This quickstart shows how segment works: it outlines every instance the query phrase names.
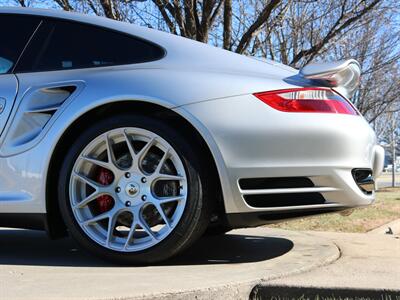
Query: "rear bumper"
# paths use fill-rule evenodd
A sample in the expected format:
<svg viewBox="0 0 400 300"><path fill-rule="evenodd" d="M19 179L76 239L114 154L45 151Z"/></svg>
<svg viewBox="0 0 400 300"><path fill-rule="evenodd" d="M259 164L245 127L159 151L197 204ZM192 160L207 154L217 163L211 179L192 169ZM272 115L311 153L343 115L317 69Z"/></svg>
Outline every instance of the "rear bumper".
<svg viewBox="0 0 400 300"><path fill-rule="evenodd" d="M255 227L263 225L272 224L286 220L294 219L304 217L328 213L333 213L346 210L352 208L340 207L334 208L311 208L300 210L286 210L273 212L269 211L250 212L244 213L231 213L226 215L226 221L229 227L233 229L238 228Z"/></svg>
<svg viewBox="0 0 400 300"><path fill-rule="evenodd" d="M230 219L237 214L255 214L259 220L275 219L279 216L290 215L300 216L308 214L342 210L371 204L374 200L374 193L364 193L353 179L352 169L372 169L374 178L380 175L383 166L384 154L383 148L377 145L375 134L363 117L350 115L309 113L287 113L276 111L250 95L240 96L188 105L177 109L181 114L186 115L205 137L214 155L221 178L225 209ZM259 191L249 191L240 186L239 180L255 178L290 178L292 177L303 177L312 180L312 186L279 188L261 187ZM294 200L307 193L309 195L320 194L326 200L322 203L313 200L309 203L303 201L290 203L287 196L283 196L282 206L272 205L269 199L278 194L291 194ZM253 195L259 193L261 203L256 206L250 204L245 198L249 192ZM263 204L262 195L268 196Z"/></svg>
<svg viewBox="0 0 400 300"><path fill-rule="evenodd" d="M375 179L375 180L382 174L384 166L384 161L385 155L384 148L380 146L376 145L374 148L374 152L373 169L373 175Z"/></svg>

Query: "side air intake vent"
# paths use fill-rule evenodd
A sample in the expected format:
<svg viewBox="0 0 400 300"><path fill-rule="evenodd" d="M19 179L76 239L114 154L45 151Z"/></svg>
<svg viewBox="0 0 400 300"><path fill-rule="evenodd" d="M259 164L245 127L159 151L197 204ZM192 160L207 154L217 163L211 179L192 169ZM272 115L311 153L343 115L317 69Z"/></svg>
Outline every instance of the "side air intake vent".
<svg viewBox="0 0 400 300"><path fill-rule="evenodd" d="M22 115L15 125L14 130L10 134L9 138L13 141L11 145L16 146L29 142L38 136L51 118L64 102L74 91L77 87L63 87L61 88L47 88L36 91L30 98L30 100Z"/></svg>
<svg viewBox="0 0 400 300"><path fill-rule="evenodd" d="M23 151L31 146L38 140L40 135L43 134L53 116L57 113L63 104L77 94L79 90L83 88L83 82L73 82L62 86L58 85L47 87L32 88L25 93L18 106L18 108L10 123L10 127L6 130L4 140L1 149L1 155L11 155Z"/></svg>
<svg viewBox="0 0 400 300"><path fill-rule="evenodd" d="M313 182L309 178L305 177L276 177L272 178L248 178L239 180L239 184L240 188L244 190L265 189L269 189L292 188L299 188L314 187Z"/></svg>

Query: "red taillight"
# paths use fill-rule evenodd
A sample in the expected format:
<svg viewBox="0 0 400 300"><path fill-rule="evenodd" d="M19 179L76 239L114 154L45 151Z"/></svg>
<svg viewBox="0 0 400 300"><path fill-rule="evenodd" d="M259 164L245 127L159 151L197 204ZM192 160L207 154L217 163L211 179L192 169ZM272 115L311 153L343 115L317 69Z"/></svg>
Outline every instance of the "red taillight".
<svg viewBox="0 0 400 300"><path fill-rule="evenodd" d="M289 89L265 92L253 94L259 99L273 108L285 112L295 112L318 113L332 113L343 114L358 115L358 113L352 105L343 97L330 89L322 88L296 88L294 89Z"/></svg>

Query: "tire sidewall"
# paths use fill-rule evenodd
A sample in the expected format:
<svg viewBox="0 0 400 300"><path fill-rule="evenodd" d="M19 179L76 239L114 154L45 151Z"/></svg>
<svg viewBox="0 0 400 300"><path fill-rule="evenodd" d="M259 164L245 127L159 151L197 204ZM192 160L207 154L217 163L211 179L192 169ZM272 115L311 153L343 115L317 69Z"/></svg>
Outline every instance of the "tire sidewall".
<svg viewBox="0 0 400 300"><path fill-rule="evenodd" d="M67 152L59 174L58 187L59 203L62 216L72 237L82 246L96 255L116 263L128 264L132 263L137 264L158 262L173 256L187 247L204 232L207 226L209 212L204 190L205 174L195 148L181 135L166 123L151 117L136 115L121 115L101 120L78 135L76 139ZM170 234L157 244L150 248L134 252L119 252L104 247L89 238L77 222L71 208L69 194L69 186L72 169L79 155L90 142L100 135L110 130L125 127L136 127L151 131L166 140L175 150L182 162L186 173L188 189L186 204L182 215L177 225Z"/></svg>

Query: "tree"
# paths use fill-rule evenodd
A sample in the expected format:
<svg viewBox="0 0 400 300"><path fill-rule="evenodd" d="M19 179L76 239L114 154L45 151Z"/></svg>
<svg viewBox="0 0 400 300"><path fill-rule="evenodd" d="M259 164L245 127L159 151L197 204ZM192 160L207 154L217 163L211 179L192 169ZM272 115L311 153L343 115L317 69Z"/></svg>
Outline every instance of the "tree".
<svg viewBox="0 0 400 300"><path fill-rule="evenodd" d="M398 111L400 107L398 97L400 93L399 77L400 73L399 59L400 55L400 28L399 24L400 2L396 0L245 0L238 1L226 0L42 0L13 0L15 4L23 6L48 6L61 9L99 15L113 19L135 23L162 30L227 49L241 54L258 56L270 59L299 68L310 62L324 60L328 61L355 58L362 64L362 79L360 87L352 100L363 115L372 123L386 113Z"/></svg>

